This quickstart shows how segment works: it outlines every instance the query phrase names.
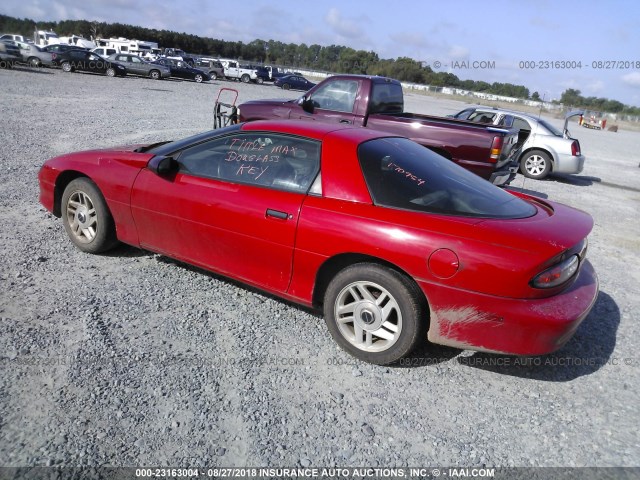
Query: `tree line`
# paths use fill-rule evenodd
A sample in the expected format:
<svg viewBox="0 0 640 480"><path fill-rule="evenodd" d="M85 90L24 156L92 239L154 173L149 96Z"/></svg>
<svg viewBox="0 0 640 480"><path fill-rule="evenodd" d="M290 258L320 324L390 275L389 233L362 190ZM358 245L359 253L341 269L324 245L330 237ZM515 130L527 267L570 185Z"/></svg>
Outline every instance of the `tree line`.
<svg viewBox="0 0 640 480"><path fill-rule="evenodd" d="M157 42L162 47L180 48L192 54L236 59L249 63L260 63L282 65L304 69L345 73L379 75L395 78L402 81L441 87L449 87L525 99L540 100L538 92L531 93L527 87L508 83L461 80L455 74L432 70L429 66L408 57L400 57L396 59L382 59L373 51L356 50L347 46L333 45L328 46L286 43L278 41L257 39L247 43L222 40L166 30L158 30L118 23L94 22L83 20L67 20L56 22L36 22L30 19L20 19L0 14L0 31L31 36L35 29L56 31L60 35L81 35L87 38L103 38L120 37ZM562 94L560 102L569 105L603 111L640 115L640 108L625 105L618 101L592 97L582 97L579 90L569 89Z"/></svg>
<svg viewBox="0 0 640 480"><path fill-rule="evenodd" d="M628 106L616 100L611 100L606 98L596 97L586 97L582 96L580 90L574 89L567 89L561 96L559 102L565 105L603 112L620 113L632 115L640 115L640 108L636 107Z"/></svg>

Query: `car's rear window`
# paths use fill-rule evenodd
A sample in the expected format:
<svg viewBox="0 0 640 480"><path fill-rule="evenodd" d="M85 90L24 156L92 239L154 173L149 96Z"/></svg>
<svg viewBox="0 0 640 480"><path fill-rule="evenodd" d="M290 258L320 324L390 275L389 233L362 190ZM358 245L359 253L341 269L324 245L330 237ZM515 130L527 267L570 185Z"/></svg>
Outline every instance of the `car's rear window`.
<svg viewBox="0 0 640 480"><path fill-rule="evenodd" d="M404 109L404 99L401 85L393 82L387 82L383 83L373 83L372 93L370 103L370 113L402 113Z"/></svg>
<svg viewBox="0 0 640 480"><path fill-rule="evenodd" d="M557 128L546 121L541 119L538 119L538 123L545 127L545 128L555 136L562 137L563 133L558 129Z"/></svg>
<svg viewBox="0 0 640 480"><path fill-rule="evenodd" d="M415 211L464 216L494 218L522 218L534 215L536 211L534 206L494 185L443 157L412 141L404 138L384 138L367 141L358 147L358 156L369 191L376 205Z"/></svg>

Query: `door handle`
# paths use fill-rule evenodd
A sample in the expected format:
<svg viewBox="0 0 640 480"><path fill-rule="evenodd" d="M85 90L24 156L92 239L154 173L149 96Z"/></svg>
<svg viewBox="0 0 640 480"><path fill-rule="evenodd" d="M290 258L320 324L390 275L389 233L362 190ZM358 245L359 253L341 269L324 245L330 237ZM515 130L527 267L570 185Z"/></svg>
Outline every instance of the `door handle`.
<svg viewBox="0 0 640 480"><path fill-rule="evenodd" d="M343 119L339 121L339 123L344 124L351 124L351 121L349 120Z"/></svg>
<svg viewBox="0 0 640 480"><path fill-rule="evenodd" d="M279 219L286 220L289 218L289 214L285 212L280 211L272 209L267 209L266 212L266 216L269 217L277 218Z"/></svg>

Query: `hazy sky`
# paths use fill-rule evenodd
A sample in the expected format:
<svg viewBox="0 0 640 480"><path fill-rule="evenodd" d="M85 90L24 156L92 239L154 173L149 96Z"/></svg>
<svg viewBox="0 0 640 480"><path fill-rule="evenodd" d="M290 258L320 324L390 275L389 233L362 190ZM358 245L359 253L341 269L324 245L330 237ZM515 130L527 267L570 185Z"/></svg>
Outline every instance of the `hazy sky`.
<svg viewBox="0 0 640 480"><path fill-rule="evenodd" d="M392 0L344 1L264 0L229 1L184 0L180 3L161 0L52 0L4 0L0 12L7 15L42 20L80 19L126 23L152 28L165 29L228 40L248 42L255 39L326 45L334 44L375 51L382 58L409 57L427 62L436 70L450 71L462 79L506 82L524 85L548 99L558 98L566 88L578 88L584 96L605 97L640 107L640 2L634 1L505 1L418 1Z"/></svg>

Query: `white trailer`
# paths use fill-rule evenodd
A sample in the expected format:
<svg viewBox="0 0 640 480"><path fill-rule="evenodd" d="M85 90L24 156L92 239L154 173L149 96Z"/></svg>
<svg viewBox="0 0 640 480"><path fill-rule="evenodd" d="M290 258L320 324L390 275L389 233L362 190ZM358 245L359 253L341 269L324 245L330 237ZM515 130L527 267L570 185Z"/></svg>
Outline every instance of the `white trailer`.
<svg viewBox="0 0 640 480"><path fill-rule="evenodd" d="M73 45L81 48L90 49L94 48L96 46L94 42L90 40L88 40L83 37L75 35L64 37L59 37L60 43L65 44Z"/></svg>
<svg viewBox="0 0 640 480"><path fill-rule="evenodd" d="M148 41L132 40L120 37L121 38L96 39L96 46L111 49L115 49L117 53L131 53L146 58L158 55L161 51L158 46L158 43Z"/></svg>

